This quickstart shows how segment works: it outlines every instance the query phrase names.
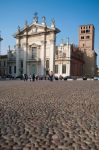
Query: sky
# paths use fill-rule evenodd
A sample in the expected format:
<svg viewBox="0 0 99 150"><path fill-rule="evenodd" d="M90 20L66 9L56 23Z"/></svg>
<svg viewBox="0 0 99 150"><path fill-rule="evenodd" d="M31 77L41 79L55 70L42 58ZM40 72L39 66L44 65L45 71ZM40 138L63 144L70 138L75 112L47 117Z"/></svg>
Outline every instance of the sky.
<svg viewBox="0 0 99 150"><path fill-rule="evenodd" d="M13 35L17 30L18 24L23 29L26 19L30 25L33 21L33 18L36 11L38 14L39 24L42 20L42 16L45 16L47 25L49 26L51 25L51 21L53 18L55 19L56 27L60 29L62 31L61 32L57 34L57 39L56 41L58 46L62 41L62 38L64 42L67 42L67 37L69 37L69 42L78 45L78 29L80 25L82 25L93 24L95 28L95 50L97 54L99 55L99 4L99 0L0 0L0 26L1 36L3 37L3 41L1 43L1 54L6 54L9 46L9 44L12 49L14 46L16 41ZM99 57L98 55L97 59L97 64L99 67Z"/></svg>

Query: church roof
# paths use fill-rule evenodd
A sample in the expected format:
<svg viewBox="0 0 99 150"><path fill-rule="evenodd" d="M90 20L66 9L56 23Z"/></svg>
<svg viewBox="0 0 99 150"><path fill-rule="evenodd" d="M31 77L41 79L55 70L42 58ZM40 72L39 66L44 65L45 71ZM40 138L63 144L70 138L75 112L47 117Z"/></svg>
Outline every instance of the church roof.
<svg viewBox="0 0 99 150"><path fill-rule="evenodd" d="M29 31L33 29L34 28L42 29L38 32L34 32L33 35L38 34L44 33L55 32L56 34L60 32L60 30L58 28L54 27L50 27L46 25L40 24L37 22L38 23L35 22L29 25L25 25L25 27L21 29L22 28L18 27L18 31L14 34L15 39L17 36L22 36L27 35L25 33L27 30L29 36Z"/></svg>

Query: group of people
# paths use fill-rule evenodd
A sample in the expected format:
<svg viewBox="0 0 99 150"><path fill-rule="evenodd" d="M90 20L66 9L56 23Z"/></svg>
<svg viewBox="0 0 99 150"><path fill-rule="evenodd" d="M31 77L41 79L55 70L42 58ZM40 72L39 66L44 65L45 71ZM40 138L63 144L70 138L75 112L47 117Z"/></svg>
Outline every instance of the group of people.
<svg viewBox="0 0 99 150"><path fill-rule="evenodd" d="M28 80L28 77L30 81L35 81L35 74L31 75L30 73L29 78L27 74L23 74L23 80L26 81Z"/></svg>
<svg viewBox="0 0 99 150"><path fill-rule="evenodd" d="M23 80L26 81L29 79L31 81L29 82L37 80L40 79L38 80L43 80L43 77L46 81L46 76L44 77L35 75L37 76L34 75L36 74L31 75L30 73L29 77L27 74L23 74ZM48 75L48 79L51 81L53 81L53 72L51 71Z"/></svg>

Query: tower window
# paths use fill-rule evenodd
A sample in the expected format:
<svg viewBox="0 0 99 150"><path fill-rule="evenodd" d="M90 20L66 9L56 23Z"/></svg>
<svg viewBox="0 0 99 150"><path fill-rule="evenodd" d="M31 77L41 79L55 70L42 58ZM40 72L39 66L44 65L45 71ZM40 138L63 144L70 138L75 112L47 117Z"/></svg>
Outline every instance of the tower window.
<svg viewBox="0 0 99 150"><path fill-rule="evenodd" d="M81 30L81 33L85 33L85 30Z"/></svg>
<svg viewBox="0 0 99 150"><path fill-rule="evenodd" d="M90 36L86 36L86 39L90 39Z"/></svg>
<svg viewBox="0 0 99 150"><path fill-rule="evenodd" d="M84 48L84 43L83 46Z"/></svg>
<svg viewBox="0 0 99 150"><path fill-rule="evenodd" d="M81 36L81 39L84 39L84 36Z"/></svg>
<svg viewBox="0 0 99 150"><path fill-rule="evenodd" d="M86 30L86 33L89 33L90 31L91 30Z"/></svg>

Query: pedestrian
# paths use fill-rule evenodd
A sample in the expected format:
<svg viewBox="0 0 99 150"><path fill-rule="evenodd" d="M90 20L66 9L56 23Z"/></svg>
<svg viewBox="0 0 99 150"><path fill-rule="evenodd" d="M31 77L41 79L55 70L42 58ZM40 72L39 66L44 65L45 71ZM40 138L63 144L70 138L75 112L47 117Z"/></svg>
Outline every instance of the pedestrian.
<svg viewBox="0 0 99 150"><path fill-rule="evenodd" d="M51 71L49 75L50 82L51 81L53 81L53 72Z"/></svg>
<svg viewBox="0 0 99 150"><path fill-rule="evenodd" d="M25 78L25 74L24 73L22 77L24 81Z"/></svg>
<svg viewBox="0 0 99 150"><path fill-rule="evenodd" d="M32 77L32 81L35 81L35 74L33 74Z"/></svg>
<svg viewBox="0 0 99 150"><path fill-rule="evenodd" d="M28 79L28 75L26 73L26 82Z"/></svg>
<svg viewBox="0 0 99 150"><path fill-rule="evenodd" d="M30 73L29 78L31 83L32 77L32 75Z"/></svg>
<svg viewBox="0 0 99 150"><path fill-rule="evenodd" d="M24 74L24 81L26 81L26 74Z"/></svg>
<svg viewBox="0 0 99 150"><path fill-rule="evenodd" d="M27 81L28 79L28 78L27 74L24 74L24 81Z"/></svg>
<svg viewBox="0 0 99 150"><path fill-rule="evenodd" d="M36 82L38 79L38 75L35 76Z"/></svg>

